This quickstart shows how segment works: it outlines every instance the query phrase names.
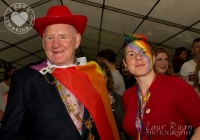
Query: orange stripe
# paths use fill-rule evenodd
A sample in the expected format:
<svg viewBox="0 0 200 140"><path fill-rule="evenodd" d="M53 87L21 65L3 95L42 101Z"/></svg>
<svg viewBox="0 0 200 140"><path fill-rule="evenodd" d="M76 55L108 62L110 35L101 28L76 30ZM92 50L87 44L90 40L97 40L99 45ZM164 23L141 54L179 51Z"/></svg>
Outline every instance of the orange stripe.
<svg viewBox="0 0 200 140"><path fill-rule="evenodd" d="M91 62L87 64L87 67L89 68L85 69L85 68L81 66L77 66L76 68L77 70L87 74L91 82L91 83L96 90L97 90L100 95L104 105L105 110L106 108L106 113L107 115L115 137L115 140L119 139L118 134L117 126L116 125L113 115L109 98L108 97L108 92L106 86L101 69L95 62ZM99 82L100 81L102 82Z"/></svg>

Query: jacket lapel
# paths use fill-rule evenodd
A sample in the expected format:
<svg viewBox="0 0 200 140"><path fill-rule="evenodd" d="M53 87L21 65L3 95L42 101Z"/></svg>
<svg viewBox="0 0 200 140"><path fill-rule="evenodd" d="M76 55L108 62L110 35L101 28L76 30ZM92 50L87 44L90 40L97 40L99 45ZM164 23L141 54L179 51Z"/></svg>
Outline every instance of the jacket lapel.
<svg viewBox="0 0 200 140"><path fill-rule="evenodd" d="M51 103L56 109L57 111L60 115L68 124L71 128L79 134L79 133L76 127L71 119L61 98L58 90L55 84L54 85L50 84L46 81L45 76L42 76L39 81L40 81L41 87L42 87L44 91ZM48 80L51 82L55 80L54 79L52 75L48 73L46 75Z"/></svg>
<svg viewBox="0 0 200 140"><path fill-rule="evenodd" d="M84 140L85 137L87 137L87 133L86 132L87 130L84 124L82 124L82 140ZM84 106L84 113L83 120L88 120L90 116L90 115L86 108Z"/></svg>

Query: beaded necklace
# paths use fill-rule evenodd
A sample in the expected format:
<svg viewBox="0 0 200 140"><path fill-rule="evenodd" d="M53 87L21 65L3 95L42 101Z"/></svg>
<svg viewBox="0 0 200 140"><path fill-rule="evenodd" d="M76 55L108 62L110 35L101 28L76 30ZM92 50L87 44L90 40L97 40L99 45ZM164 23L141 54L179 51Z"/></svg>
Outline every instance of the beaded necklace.
<svg viewBox="0 0 200 140"><path fill-rule="evenodd" d="M62 101L65 103L66 103L67 103L66 107L68 112L72 112L77 120L81 122L83 123L81 124L84 124L86 128L87 129L89 130L89 134L87 140L94 140L95 136L93 135L91 131L92 127L92 124L93 120L91 116L90 116L88 120L81 119L81 117L79 116L80 115L75 113L73 105L72 105L67 102L66 102L67 98L67 95L61 94ZM48 84L55 85L57 81L58 80L54 78L54 81L52 82L49 81L46 75L46 73L44 76L46 81L47 81ZM56 85L58 90L61 90L58 88L62 88L61 85Z"/></svg>

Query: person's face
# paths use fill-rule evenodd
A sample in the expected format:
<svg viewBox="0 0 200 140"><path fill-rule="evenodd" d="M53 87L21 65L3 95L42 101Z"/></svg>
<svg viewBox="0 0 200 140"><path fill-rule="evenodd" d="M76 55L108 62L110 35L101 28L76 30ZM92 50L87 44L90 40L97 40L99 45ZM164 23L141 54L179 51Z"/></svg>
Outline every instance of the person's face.
<svg viewBox="0 0 200 140"><path fill-rule="evenodd" d="M169 63L169 59L166 53L161 53L163 52L159 53L157 54L159 55L155 56L155 60L154 67L156 72L164 75L165 73L168 69Z"/></svg>
<svg viewBox="0 0 200 140"><path fill-rule="evenodd" d="M180 55L178 56L181 58L184 60L185 60L187 56L187 52L186 51L182 51Z"/></svg>
<svg viewBox="0 0 200 140"><path fill-rule="evenodd" d="M53 64L61 66L64 65L74 64L74 60L75 50L79 47L81 38L81 35L76 31L75 27L72 26L67 24L56 24L48 26L47 26L44 32L43 37L43 47L46 54L48 58Z"/></svg>
<svg viewBox="0 0 200 140"><path fill-rule="evenodd" d="M142 41L136 41L128 44L126 49L125 52L125 61L123 60L124 63L126 67L128 67L129 72L135 76L143 76L147 74L152 71L152 64L153 60L151 52L148 44L147 44Z"/></svg>
<svg viewBox="0 0 200 140"><path fill-rule="evenodd" d="M193 44L192 51L193 53L195 58L196 58L200 59L200 42L196 42Z"/></svg>

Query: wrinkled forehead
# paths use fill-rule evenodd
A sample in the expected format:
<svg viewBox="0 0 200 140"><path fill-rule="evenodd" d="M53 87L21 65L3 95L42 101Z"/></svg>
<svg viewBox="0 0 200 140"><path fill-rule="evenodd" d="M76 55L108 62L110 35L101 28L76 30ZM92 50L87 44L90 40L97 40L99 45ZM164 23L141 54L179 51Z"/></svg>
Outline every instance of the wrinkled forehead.
<svg viewBox="0 0 200 140"><path fill-rule="evenodd" d="M152 54L149 44L143 41L139 40L138 41L134 41L129 43L127 46L129 46L131 50L132 49L134 51L136 51L140 53L144 52L145 50L146 55L149 55L147 56L152 57Z"/></svg>

